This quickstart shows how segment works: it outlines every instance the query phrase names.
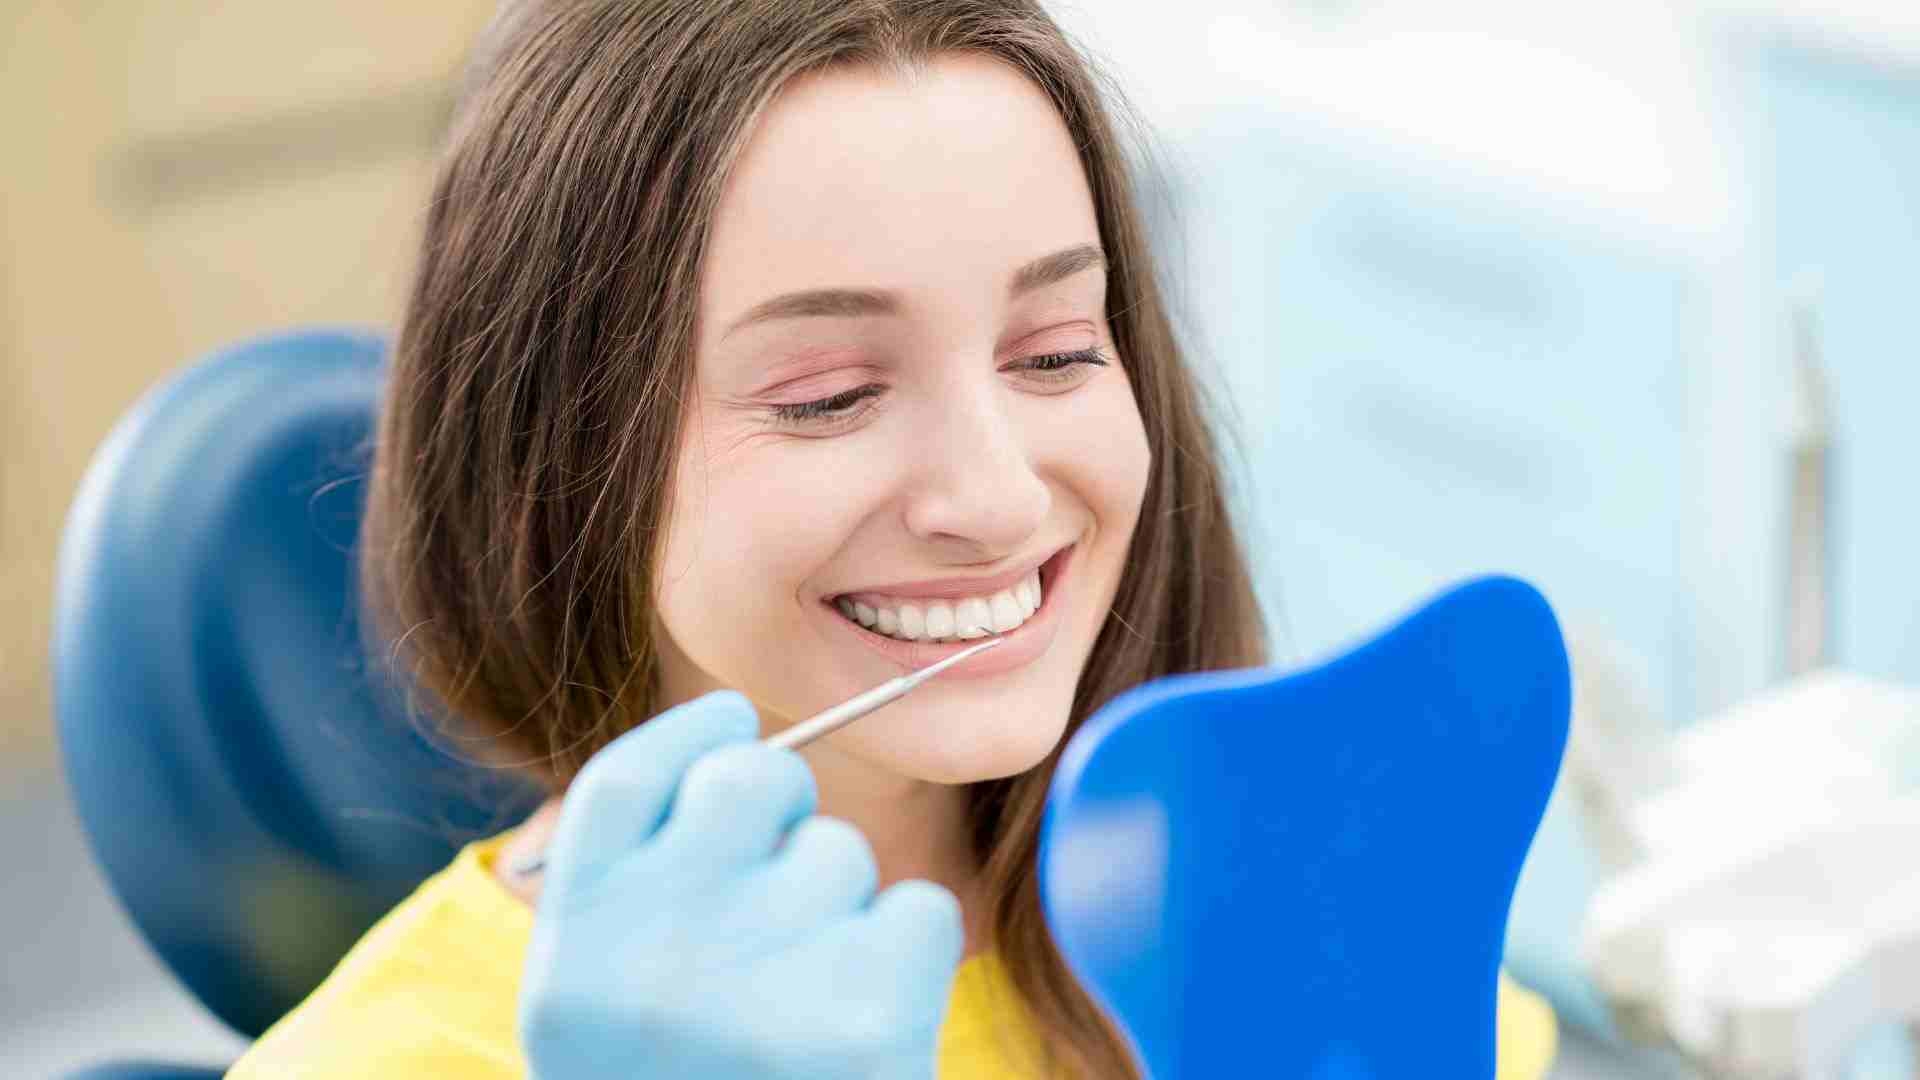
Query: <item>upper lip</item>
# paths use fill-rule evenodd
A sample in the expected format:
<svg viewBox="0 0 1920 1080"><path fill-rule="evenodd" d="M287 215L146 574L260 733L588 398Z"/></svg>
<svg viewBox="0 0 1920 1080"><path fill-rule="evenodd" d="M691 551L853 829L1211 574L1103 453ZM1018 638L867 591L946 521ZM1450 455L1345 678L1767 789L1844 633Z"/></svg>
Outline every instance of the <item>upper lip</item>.
<svg viewBox="0 0 1920 1080"><path fill-rule="evenodd" d="M877 594L905 598L947 599L990 595L1010 588L1034 572L1037 568L1070 545L1062 545L1042 553L1024 558L1013 564L1010 569L989 576L942 578L866 587L839 592L829 598L862 594Z"/></svg>

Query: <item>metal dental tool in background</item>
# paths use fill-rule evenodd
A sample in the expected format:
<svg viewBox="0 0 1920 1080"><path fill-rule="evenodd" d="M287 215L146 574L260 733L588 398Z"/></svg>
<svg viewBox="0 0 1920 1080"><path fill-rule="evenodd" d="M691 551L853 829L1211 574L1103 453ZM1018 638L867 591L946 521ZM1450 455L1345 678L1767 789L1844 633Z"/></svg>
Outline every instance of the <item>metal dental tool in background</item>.
<svg viewBox="0 0 1920 1080"><path fill-rule="evenodd" d="M1832 660L1832 539L1830 535L1830 457L1833 423L1830 395L1819 349L1815 294L1808 285L1793 310L1793 355L1785 597L1784 676L1791 678L1823 667Z"/></svg>
<svg viewBox="0 0 1920 1080"><path fill-rule="evenodd" d="M937 675L968 658L1000 644L1005 639L992 637L932 664L886 682L762 740L767 745L796 750L898 699ZM517 876L526 877L538 873L544 868L546 858L542 855L524 861L511 868Z"/></svg>

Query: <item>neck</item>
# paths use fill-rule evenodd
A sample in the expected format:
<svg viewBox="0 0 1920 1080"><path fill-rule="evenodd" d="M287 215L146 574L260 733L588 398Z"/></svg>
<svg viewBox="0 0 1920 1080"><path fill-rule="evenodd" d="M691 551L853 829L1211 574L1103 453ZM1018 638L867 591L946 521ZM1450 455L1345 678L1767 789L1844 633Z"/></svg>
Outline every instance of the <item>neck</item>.
<svg viewBox="0 0 1920 1080"><path fill-rule="evenodd" d="M965 954L970 955L990 947L989 912L981 889L980 868L972 847L967 786L915 780L885 771L835 749L827 738L800 751L814 772L819 797L818 814L844 819L857 827L872 846L878 873L878 890L908 879L926 879L950 889L960 901L966 932Z"/></svg>

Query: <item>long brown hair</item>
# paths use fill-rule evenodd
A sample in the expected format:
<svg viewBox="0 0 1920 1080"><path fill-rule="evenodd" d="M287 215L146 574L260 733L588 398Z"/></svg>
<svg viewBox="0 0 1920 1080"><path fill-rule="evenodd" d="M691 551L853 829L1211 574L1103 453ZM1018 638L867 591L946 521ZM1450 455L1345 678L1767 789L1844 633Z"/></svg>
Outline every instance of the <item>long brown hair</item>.
<svg viewBox="0 0 1920 1080"><path fill-rule="evenodd" d="M478 53L440 165L380 418L361 551L364 604L377 633L456 727L559 791L596 750L655 712L656 644L650 637L651 567L669 505L683 394L690 385L699 266L723 182L761 112L790 79L831 66L868 65L909 77L941 53L983 52L1020 70L1051 97L1080 151L1109 264L1108 317L1154 456L1144 503L1112 609L1079 681L1068 732L1118 692L1159 675L1263 663L1267 644L1242 551L1229 519L1209 412L1171 327L1111 103L1142 132L1120 93L1034 0L531 0L505 8ZM1039 826L1056 754L1025 774L971 785L972 823L996 951L1045 1043L1053 1073L1104 1078L1134 1075L1123 1044L1066 968L1042 918L1035 867Z"/></svg>

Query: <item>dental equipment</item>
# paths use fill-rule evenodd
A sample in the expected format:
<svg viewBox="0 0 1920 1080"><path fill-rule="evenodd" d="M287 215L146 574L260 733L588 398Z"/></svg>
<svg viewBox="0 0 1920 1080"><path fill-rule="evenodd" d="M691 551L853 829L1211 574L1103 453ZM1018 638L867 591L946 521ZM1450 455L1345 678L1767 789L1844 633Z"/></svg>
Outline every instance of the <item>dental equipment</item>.
<svg viewBox="0 0 1920 1080"><path fill-rule="evenodd" d="M903 696L938 674L965 659L1002 643L1003 638L993 637L933 664L893 679L763 740L768 745L790 749L798 749Z"/></svg>
<svg viewBox="0 0 1920 1080"><path fill-rule="evenodd" d="M1862 1039L1920 1021L1920 871L1902 855L1920 845L1920 691L1829 667L1793 680L1668 736L1646 762L1661 784L1622 801L1621 821L1638 860L1615 869L1595 886L1578 929L1578 958L1629 1040L1675 1048L1710 1075L1732 1077L1859 1076Z"/></svg>
<svg viewBox="0 0 1920 1080"><path fill-rule="evenodd" d="M1794 338L1790 441L1791 480L1788 496L1789 513L1786 539L1785 638L1783 652L1789 678L1824 669L1831 661L1833 558L1830 487L1834 416L1827 376L1821 357L1813 298L1809 296L1796 304L1793 315Z"/></svg>
<svg viewBox="0 0 1920 1080"><path fill-rule="evenodd" d="M993 637L944 659L888 681L762 740L767 745L796 750L900 698L942 672L966 659L1002 643L1003 638ZM542 853L512 867L516 876L525 877L538 873L545 867L545 857Z"/></svg>

